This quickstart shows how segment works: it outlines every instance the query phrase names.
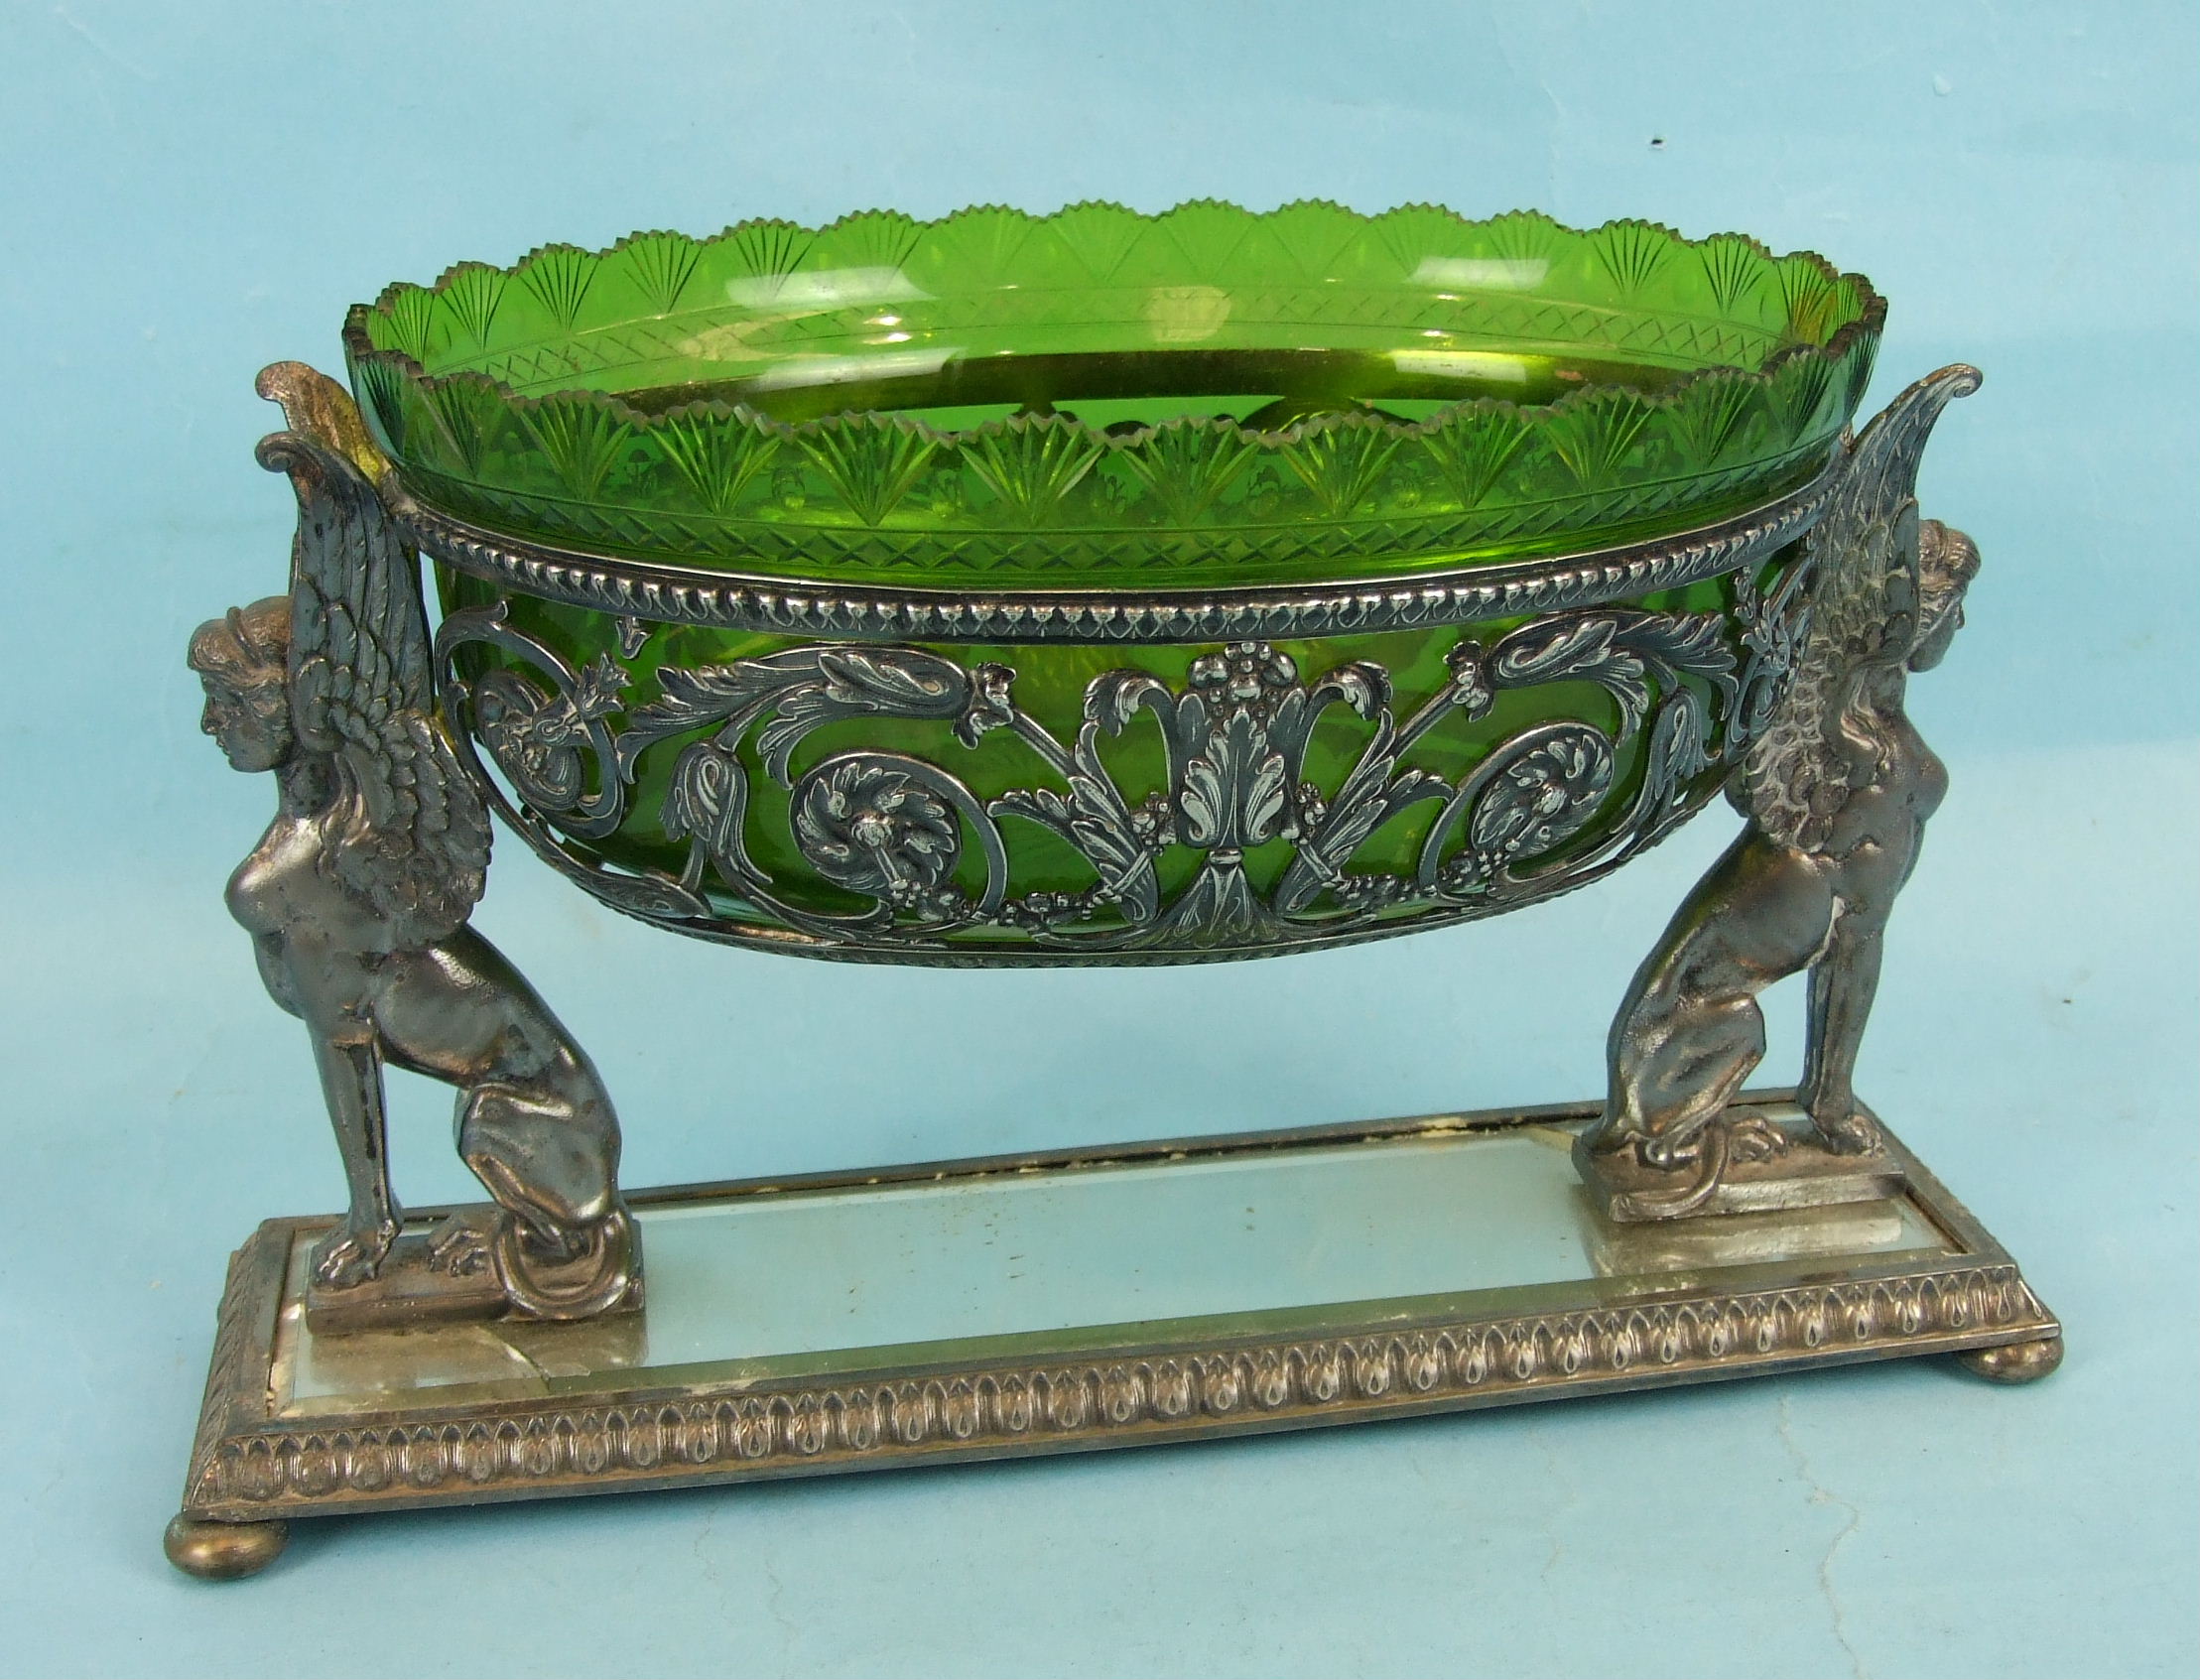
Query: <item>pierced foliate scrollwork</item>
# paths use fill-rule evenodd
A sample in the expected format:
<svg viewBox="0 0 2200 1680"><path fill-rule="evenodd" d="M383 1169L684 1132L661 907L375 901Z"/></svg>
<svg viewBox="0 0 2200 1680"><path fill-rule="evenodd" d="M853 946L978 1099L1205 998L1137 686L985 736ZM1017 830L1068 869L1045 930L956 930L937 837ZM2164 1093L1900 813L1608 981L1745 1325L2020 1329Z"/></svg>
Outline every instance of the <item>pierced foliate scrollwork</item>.
<svg viewBox="0 0 2200 1680"><path fill-rule="evenodd" d="M1443 687L1401 717L1389 671L1363 660L1312 674L1269 641L1235 641L1196 655L1178 684L1136 667L1104 671L1087 683L1075 734L1067 738L1018 702L1014 669L915 647L837 644L796 647L726 664L654 670L655 699L628 705L614 661L580 667L511 625L501 605L453 613L437 639L448 704L471 708L471 727L517 796L505 814L566 872L619 908L709 937L747 938L789 929L822 947L869 956L1142 960L1251 953L1499 910L1597 877L1663 834L1708 793L1707 772L1739 750L1751 697L1776 690L1794 636L1783 626L1791 591L1750 578L1738 593L1739 652L1722 613L1600 607L1555 613L1450 646ZM797 765L803 744L826 725L863 717L942 723L964 749L1001 729L1032 755L1033 779L983 799L945 761L863 746ZM1481 723L1505 694L1558 684L1594 685L1612 699L1616 724L1549 716L1492 739L1466 771L1447 775L1407 760L1441 722ZM615 872L564 844L610 832L624 821L643 757L661 747L676 751L659 816L663 835L686 847L679 871ZM1032 828L1063 841L1092 873L1085 886L1011 893L1014 835ZM1424 805L1417 868L1390 871L1352 867L1378 832ZM1157 735L1164 767L1154 787L1125 787L1104 744L1143 727ZM1327 730L1361 732L1343 774L1325 787L1310 771L1310 746ZM776 784L785 834L760 850L757 776ZM460 651L472 646L509 656L467 680ZM813 880L796 881L766 860L790 845ZM860 901L851 911L819 909L817 881ZM1288 853L1256 872L1247 854L1280 843Z"/></svg>
<svg viewBox="0 0 2200 1680"><path fill-rule="evenodd" d="M838 754L795 776L790 762L797 745L824 724L859 716L952 720L965 745L1006 720L1007 671L983 665L970 672L946 658L912 649L820 646L733 664L658 672L661 699L632 712L615 748L618 771L628 780L642 751L670 737L714 724L714 733L684 748L675 764L664 817L668 835L692 842L681 887L699 893L706 873L793 925L829 938L842 926L871 931L968 925L997 910L1008 879L1007 847L985 807L961 780L939 766L895 752L853 751ZM781 900L744 839L750 775L739 750L750 735L764 771L792 793L791 828L802 856L824 880L874 903L853 918L822 916ZM973 898L955 885L956 870L968 843L983 854L985 884Z"/></svg>
<svg viewBox="0 0 2200 1680"><path fill-rule="evenodd" d="M506 670L487 673L475 689L474 703L480 734L526 800L538 810L559 813L577 833L600 830L607 815L615 822L615 807L600 788L592 795L585 790L585 751L600 757L610 744L601 719L616 710L626 674L606 657L572 675L568 689L551 697Z"/></svg>

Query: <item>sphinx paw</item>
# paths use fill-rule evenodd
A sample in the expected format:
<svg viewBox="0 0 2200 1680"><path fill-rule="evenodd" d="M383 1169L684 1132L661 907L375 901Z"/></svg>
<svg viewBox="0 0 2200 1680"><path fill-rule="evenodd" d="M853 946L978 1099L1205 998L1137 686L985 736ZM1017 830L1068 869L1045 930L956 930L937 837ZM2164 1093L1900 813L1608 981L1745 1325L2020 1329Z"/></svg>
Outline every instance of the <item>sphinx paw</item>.
<svg viewBox="0 0 2200 1680"><path fill-rule="evenodd" d="M1856 1110L1852 1104L1844 1104L1824 1112L1813 1110L1813 1121L1830 1151L1837 1154L1862 1155L1875 1153L1882 1147L1883 1139L1880 1129L1869 1116Z"/></svg>
<svg viewBox="0 0 2200 1680"><path fill-rule="evenodd" d="M347 1222L315 1244L310 1261L314 1279L324 1287L342 1290L375 1279L399 1232L400 1227L394 1219L361 1223Z"/></svg>

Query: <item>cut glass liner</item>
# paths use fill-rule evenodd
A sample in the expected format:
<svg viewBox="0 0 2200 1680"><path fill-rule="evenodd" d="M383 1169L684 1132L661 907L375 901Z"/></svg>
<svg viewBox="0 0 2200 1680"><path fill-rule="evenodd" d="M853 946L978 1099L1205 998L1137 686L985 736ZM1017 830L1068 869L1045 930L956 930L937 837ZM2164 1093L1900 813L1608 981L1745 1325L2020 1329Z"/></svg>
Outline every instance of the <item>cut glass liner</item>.
<svg viewBox="0 0 2200 1680"><path fill-rule="evenodd" d="M600 253L549 245L507 269L460 263L430 288L400 283L351 313L344 335L352 381L375 434L424 502L490 530L560 546L771 576L955 586L1169 587L1393 576L1635 541L1723 518L1802 483L1822 465L1863 397L1885 310L1867 280L1731 233L1696 241L1636 220L1577 231L1530 212L1475 221L1426 205L1369 216L1314 201L1262 213L1198 201L1152 216L1094 202L1042 216L983 206L931 222L867 211L819 230L755 220L707 238L639 233Z"/></svg>

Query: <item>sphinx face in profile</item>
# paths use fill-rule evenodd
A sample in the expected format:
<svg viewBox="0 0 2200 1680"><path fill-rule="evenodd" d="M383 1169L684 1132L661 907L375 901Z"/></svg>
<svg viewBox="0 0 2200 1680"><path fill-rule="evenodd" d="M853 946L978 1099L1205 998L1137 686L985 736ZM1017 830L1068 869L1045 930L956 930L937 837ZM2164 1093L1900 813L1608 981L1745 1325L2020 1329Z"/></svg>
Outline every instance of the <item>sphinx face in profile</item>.
<svg viewBox="0 0 2200 1680"><path fill-rule="evenodd" d="M1979 571L1980 559L1976 544L1966 535L1929 519L1921 524L1920 562L1921 623L1916 643L1906 663L1911 672L1927 672L1939 664L1964 621L1963 603L1966 591Z"/></svg>
<svg viewBox="0 0 2200 1680"><path fill-rule="evenodd" d="M205 697L200 728L215 740L234 769L252 773L276 770L291 757L294 741L289 712L286 663L289 635L289 602L279 597L259 601L201 625L192 638L188 663L199 677Z"/></svg>

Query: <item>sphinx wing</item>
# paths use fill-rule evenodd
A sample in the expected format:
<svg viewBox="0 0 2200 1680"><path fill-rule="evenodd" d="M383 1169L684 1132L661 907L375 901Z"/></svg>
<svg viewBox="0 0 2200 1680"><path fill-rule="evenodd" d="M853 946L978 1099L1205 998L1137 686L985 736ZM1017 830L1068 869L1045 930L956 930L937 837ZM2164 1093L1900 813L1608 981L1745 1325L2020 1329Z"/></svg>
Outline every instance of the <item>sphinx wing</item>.
<svg viewBox="0 0 2200 1680"><path fill-rule="evenodd" d="M481 794L460 768L434 714L430 649L416 557L397 531L376 489L348 457L294 430L269 436L258 449L262 464L288 473L296 491L300 516L293 554L289 691L294 726L301 749L329 756L335 766L341 827L327 855L334 873L388 919L395 944L416 947L446 936L465 921L484 884L491 831Z"/></svg>
<svg viewBox="0 0 2200 1680"><path fill-rule="evenodd" d="M1851 448L1844 475L1810 540L1810 617L1790 686L1766 726L1750 744L1732 791L1735 801L1771 839L1802 850L1821 848L1859 780L1855 753L1841 737L1843 704L1863 663L1885 655L1886 622L1899 594L1913 618L1917 608L1920 532L1914 490L1921 451L1947 403L1978 388L1977 370L1957 364L1919 381L1895 398Z"/></svg>

